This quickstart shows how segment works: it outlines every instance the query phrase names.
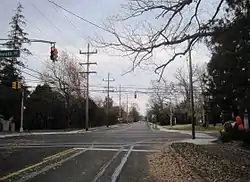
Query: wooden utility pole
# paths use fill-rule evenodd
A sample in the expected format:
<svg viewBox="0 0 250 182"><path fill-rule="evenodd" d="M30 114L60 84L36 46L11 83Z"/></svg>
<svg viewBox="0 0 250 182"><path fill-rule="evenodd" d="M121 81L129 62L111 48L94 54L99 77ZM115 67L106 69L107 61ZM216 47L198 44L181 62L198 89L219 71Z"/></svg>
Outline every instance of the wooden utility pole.
<svg viewBox="0 0 250 182"><path fill-rule="evenodd" d="M110 96L109 97L110 89L110 81L115 81L115 79L110 79L110 73L108 73L108 78L105 80L104 78L103 81L106 81L108 85L107 86L107 103L106 107L107 113L107 121L106 125L109 126L109 110Z"/></svg>
<svg viewBox="0 0 250 182"><path fill-rule="evenodd" d="M192 139L195 139L195 125L194 110L194 105L193 90L193 81L192 77L193 77L192 65L191 54L191 48L190 46L189 53L189 81L190 97L191 112L191 116L192 130ZM189 46L190 42L188 39L188 44Z"/></svg>
<svg viewBox="0 0 250 182"><path fill-rule="evenodd" d="M119 119L121 119L122 115L121 110L122 112L121 107L121 84L119 87Z"/></svg>
<svg viewBox="0 0 250 182"><path fill-rule="evenodd" d="M89 71L89 65L92 64L98 64L95 62L89 62L89 59L90 55L95 54L97 54L97 50L93 52L90 52L90 46L88 42L87 51L88 52L82 52L80 49L80 54L84 54L87 55L87 62L83 63L80 63L80 65L86 65L87 67L87 68L86 72L82 72L80 73L85 73L86 75L86 100L85 104L86 102L85 109L85 130L88 131L89 123L89 74L92 73L96 73L96 71Z"/></svg>
<svg viewBox="0 0 250 182"><path fill-rule="evenodd" d="M128 94L127 95L127 101L126 108L127 106L126 111L127 109L126 120L128 124L129 114L129 107Z"/></svg>

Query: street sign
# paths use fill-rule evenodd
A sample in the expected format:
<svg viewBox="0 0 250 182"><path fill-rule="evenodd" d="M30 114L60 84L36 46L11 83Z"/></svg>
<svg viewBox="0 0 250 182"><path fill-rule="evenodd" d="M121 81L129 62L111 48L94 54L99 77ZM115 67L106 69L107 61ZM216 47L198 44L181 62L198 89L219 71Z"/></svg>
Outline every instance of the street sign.
<svg viewBox="0 0 250 182"><path fill-rule="evenodd" d="M0 50L0 57L20 57L20 50Z"/></svg>

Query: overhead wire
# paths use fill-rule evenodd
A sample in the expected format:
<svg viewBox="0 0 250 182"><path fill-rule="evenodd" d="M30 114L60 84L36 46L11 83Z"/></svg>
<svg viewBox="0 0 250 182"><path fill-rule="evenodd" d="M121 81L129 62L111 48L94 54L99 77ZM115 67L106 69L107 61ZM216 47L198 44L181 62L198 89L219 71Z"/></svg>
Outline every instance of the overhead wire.
<svg viewBox="0 0 250 182"><path fill-rule="evenodd" d="M59 27L48 18L33 2L31 2L32 7L43 17L46 21L50 23L55 30L61 34L64 35L64 34ZM63 46L58 44L61 48L62 46L63 51L67 52L71 52L69 51ZM71 45L77 49L78 49L75 45L71 43Z"/></svg>
<svg viewBox="0 0 250 182"><path fill-rule="evenodd" d="M51 20L47 18L42 11L40 11L38 7L33 3L31 3L31 4L35 10L39 12L54 28L59 32L62 33L62 31L55 25L50 21ZM41 57L34 54L31 55L39 59L36 60L43 62L41 63L46 64L47 64L47 63L41 60L44 60L39 58ZM25 68L39 74L40 75L41 75L43 74L33 69L26 67ZM46 33L42 31L39 27L35 26L34 26L40 33L45 34L46 34ZM64 46L60 46L60 45L58 46L62 47L65 52L68 52ZM21 57L27 61L30 61L27 58L23 57ZM29 75L31 75L30 73ZM26 73L27 75L27 72Z"/></svg>
<svg viewBox="0 0 250 182"><path fill-rule="evenodd" d="M40 78L27 72L22 70L21 72L35 78L40 79Z"/></svg>
<svg viewBox="0 0 250 182"><path fill-rule="evenodd" d="M60 8L69 13L77 17L83 21L89 24L91 24L91 25L96 27L107 32L109 32L107 29L91 21L84 18L79 15L78 15L75 13L71 11L56 3L53 1L49 0L47 1L53 4L59 8Z"/></svg>
<svg viewBox="0 0 250 182"><path fill-rule="evenodd" d="M77 32L78 32L80 37L85 41L86 41L86 38L81 35L80 29L76 27L73 23L65 14L65 13L57 8L55 8L52 4L52 6L56 11L64 16L64 17L71 25L76 31Z"/></svg>
<svg viewBox="0 0 250 182"><path fill-rule="evenodd" d="M40 10L31 0L31 4L35 10L47 20L58 32L62 32L49 18L48 19L46 15L45 17L45 14L41 11Z"/></svg>

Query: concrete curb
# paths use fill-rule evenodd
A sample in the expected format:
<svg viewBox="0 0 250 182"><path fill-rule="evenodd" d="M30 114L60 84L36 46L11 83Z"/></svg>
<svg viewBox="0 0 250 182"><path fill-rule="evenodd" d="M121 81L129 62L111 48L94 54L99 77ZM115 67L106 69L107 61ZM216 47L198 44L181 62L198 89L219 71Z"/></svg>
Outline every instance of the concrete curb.
<svg viewBox="0 0 250 182"><path fill-rule="evenodd" d="M24 136L39 135L56 135L71 134L82 133L86 133L86 131L84 130L76 130L74 131L68 131L62 132L64 131L52 132L30 132L26 133L28 132L24 133L26 132L22 133L18 133L8 134L0 135L0 138L8 138L13 137Z"/></svg>
<svg viewBox="0 0 250 182"><path fill-rule="evenodd" d="M52 131L44 132L29 132L19 133L5 134L1 135L0 133L0 139L3 138L17 137L21 136L25 136L40 135L61 135L70 134L85 133L92 132L91 128L89 131L85 131L85 129L81 129L83 130L67 131L58 131L50 132ZM111 125L109 129L111 129L119 127L118 125ZM94 131L99 128L97 127L98 128L94 128L94 130L92 131Z"/></svg>

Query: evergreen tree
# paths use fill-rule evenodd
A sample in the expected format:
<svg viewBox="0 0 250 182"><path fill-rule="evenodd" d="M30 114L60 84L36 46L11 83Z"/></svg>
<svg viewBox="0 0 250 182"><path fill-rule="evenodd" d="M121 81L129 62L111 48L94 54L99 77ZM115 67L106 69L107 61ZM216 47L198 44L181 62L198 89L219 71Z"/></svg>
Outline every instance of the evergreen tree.
<svg viewBox="0 0 250 182"><path fill-rule="evenodd" d="M248 104L247 104L250 100L250 92L249 88L250 84L250 46L249 42L250 38L249 32L250 26L250 16L249 12L250 8L250 4L249 1L243 1L227 0L229 7L227 10L229 14L232 13L236 16L233 21L228 21L227 19L223 19L215 28L220 33L223 29L223 34L218 33L218 34L213 37L210 43L210 47L212 51L212 57L208 65L208 72L209 76L207 81L209 86L208 92L212 97L212 104L220 107L221 111L227 113L225 119L230 119L232 112L235 114L242 114L247 107L248 109Z"/></svg>
<svg viewBox="0 0 250 182"><path fill-rule="evenodd" d="M11 49L18 49L23 53L30 55L31 53L28 49L23 47L23 43L28 43L29 41L28 37L27 39L28 33L27 34L24 30L24 28L26 25L25 18L23 14L22 15L23 7L20 3L19 3L14 15L12 18L12 19L9 24L10 24L11 29L9 32L9 36L8 34L9 39L13 39L6 43L6 46Z"/></svg>
<svg viewBox="0 0 250 182"><path fill-rule="evenodd" d="M29 42L29 39L27 38L28 34L23 30L26 25L25 19L23 13L22 15L23 6L19 3L12 19L9 24L10 24L10 29L9 33L8 38L12 40L6 42L5 46L9 49L20 50L21 54L23 54L30 55L31 53L28 49L23 47L23 44ZM19 68L19 66L23 66L23 64L21 60L17 58L3 58L1 61L0 68L1 80L6 86L10 86L11 82L16 80L21 79L21 74Z"/></svg>
<svg viewBox="0 0 250 182"><path fill-rule="evenodd" d="M14 121L18 124L15 126L19 127L18 125L20 122L20 110L21 96L21 92L13 89L11 87L12 82L22 79L20 68L23 64L21 60L17 58L2 58L0 61L0 84L1 82L0 89L0 113L7 119L14 116ZM5 45L6 49L15 50L20 50L21 54L31 55L31 53L28 49L24 48L23 44L30 41L27 39L28 34L23 30L26 24L25 19L22 13L23 8L21 4L19 3L16 10L14 15L9 23L10 27L10 32L9 30L8 38L12 40L6 42Z"/></svg>

